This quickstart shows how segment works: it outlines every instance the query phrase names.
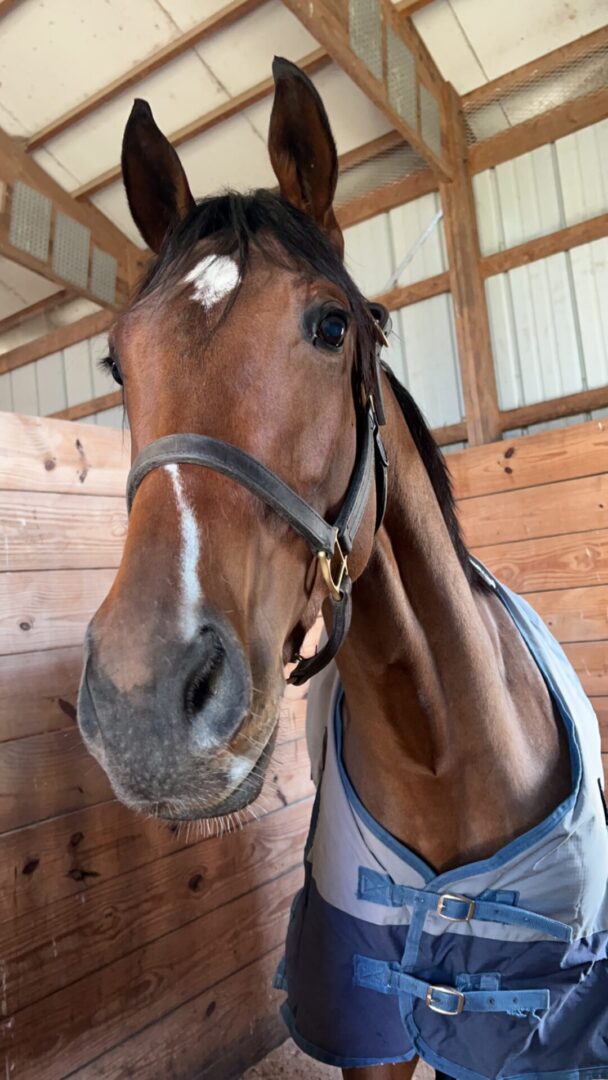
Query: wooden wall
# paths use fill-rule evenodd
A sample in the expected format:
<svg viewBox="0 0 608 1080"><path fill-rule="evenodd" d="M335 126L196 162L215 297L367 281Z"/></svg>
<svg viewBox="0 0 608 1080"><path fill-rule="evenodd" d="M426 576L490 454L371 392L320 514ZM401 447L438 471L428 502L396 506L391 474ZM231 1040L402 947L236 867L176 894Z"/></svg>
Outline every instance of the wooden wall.
<svg viewBox="0 0 608 1080"><path fill-rule="evenodd" d="M583 424L469 449L449 456L464 534L472 550L506 585L525 596L561 642L597 712L602 732L606 764L608 752L608 422L593 421Z"/></svg>
<svg viewBox="0 0 608 1080"><path fill-rule="evenodd" d="M75 699L84 627L111 583L119 558L126 526L124 496L129 437L101 428L7 414L0 416L0 512L3 560L0 572L0 1033L6 1078L120 1080L139 1075L145 1080L228 1080L284 1037L269 979L281 951L290 900L300 881L302 852L312 801L301 698L290 697L284 704L277 761L263 797L260 817L237 834L203 840L193 829L176 831L133 815L114 800L103 773L83 747L75 723ZM597 709L608 750L608 425L595 422L450 455L463 524L471 547L507 584L529 597L564 645Z"/></svg>
<svg viewBox="0 0 608 1080"><path fill-rule="evenodd" d="M75 704L84 628L112 581L120 556L126 525L124 494L128 455L121 432L6 413L0 417L0 534L2 541L0 593L0 1037L6 1078L55 1080L62 1077L163 1080L196 1077L213 1080L236 1076L285 1036L269 981L280 955L291 898L300 883L302 852L311 808L308 760L303 739L303 699L285 701L276 761L261 801L260 818L235 834L203 840L194 828L178 830L139 818L117 803L100 768L85 750L75 724Z"/></svg>

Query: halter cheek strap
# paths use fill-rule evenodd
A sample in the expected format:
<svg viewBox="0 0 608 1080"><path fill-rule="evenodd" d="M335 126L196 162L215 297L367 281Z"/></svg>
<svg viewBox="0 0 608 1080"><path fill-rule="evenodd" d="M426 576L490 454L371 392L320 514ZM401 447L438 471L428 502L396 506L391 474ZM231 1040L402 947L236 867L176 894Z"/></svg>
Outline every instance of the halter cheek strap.
<svg viewBox="0 0 608 1080"><path fill-rule="evenodd" d="M364 407L358 399L359 387L355 398L357 418L357 451L352 475L344 502L335 522L330 523L276 474L243 450L223 441L199 434L183 433L162 437L144 448L134 461L127 480L127 505L130 513L137 490L147 474L156 469L171 464L192 464L208 468L230 478L249 490L274 510L304 539L316 557L327 589L332 618L329 638L323 648L310 658L300 658L288 681L298 686L324 668L335 656L348 633L352 610L352 587L348 569L348 558L367 506L374 476L376 480L376 531L381 526L386 505L388 460L380 433L373 397L369 393ZM376 362L378 368L380 348L386 341L379 324L379 340Z"/></svg>

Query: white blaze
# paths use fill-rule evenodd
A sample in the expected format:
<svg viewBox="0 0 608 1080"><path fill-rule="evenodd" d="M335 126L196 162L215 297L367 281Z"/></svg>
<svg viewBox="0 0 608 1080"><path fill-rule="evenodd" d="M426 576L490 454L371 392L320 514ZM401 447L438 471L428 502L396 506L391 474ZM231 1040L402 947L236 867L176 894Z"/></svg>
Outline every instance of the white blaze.
<svg viewBox="0 0 608 1080"><path fill-rule="evenodd" d="M205 308L209 308L218 303L236 288L239 280L239 273L237 265L231 257L222 255L207 255L185 277L186 282L194 285L192 299L202 304Z"/></svg>
<svg viewBox="0 0 608 1080"><path fill-rule="evenodd" d="M178 465L170 464L164 467L171 478L180 517L181 541L180 563L182 600L181 627L184 640L191 641L195 636L199 627L202 592L198 575L198 566L200 558L200 537L195 515L185 493Z"/></svg>

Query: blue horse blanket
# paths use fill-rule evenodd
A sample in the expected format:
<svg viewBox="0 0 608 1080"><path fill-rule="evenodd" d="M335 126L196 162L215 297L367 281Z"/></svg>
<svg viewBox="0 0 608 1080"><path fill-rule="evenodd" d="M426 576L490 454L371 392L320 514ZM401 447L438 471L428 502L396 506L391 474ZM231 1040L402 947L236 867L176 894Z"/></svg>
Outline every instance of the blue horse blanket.
<svg viewBox="0 0 608 1080"><path fill-rule="evenodd" d="M592 708L565 654L529 604L491 578L491 583L518 628L544 678L568 736L572 778L571 795L541 823L488 858L439 875L369 815L349 781L342 760L342 692L334 669L313 684L309 709L309 744L317 792L305 858L305 885L293 902L285 953L274 984L288 991L282 1013L293 1038L309 1055L333 1066L350 1067L407 1061L418 1055L428 1064L458 1080L602 1080L608 1078L608 836L598 724Z"/></svg>

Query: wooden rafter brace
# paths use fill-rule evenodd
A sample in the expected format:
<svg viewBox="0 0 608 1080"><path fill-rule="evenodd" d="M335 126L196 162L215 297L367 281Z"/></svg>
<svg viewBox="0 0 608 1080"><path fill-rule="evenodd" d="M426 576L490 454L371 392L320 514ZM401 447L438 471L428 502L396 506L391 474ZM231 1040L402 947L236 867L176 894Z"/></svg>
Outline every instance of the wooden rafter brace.
<svg viewBox="0 0 608 1080"><path fill-rule="evenodd" d="M469 166L464 123L458 96L449 84L445 89L444 108L444 130L453 171L452 182L440 184L440 193L444 215L444 222L460 369L469 446L496 440L501 432L488 312L482 270L474 197Z"/></svg>

